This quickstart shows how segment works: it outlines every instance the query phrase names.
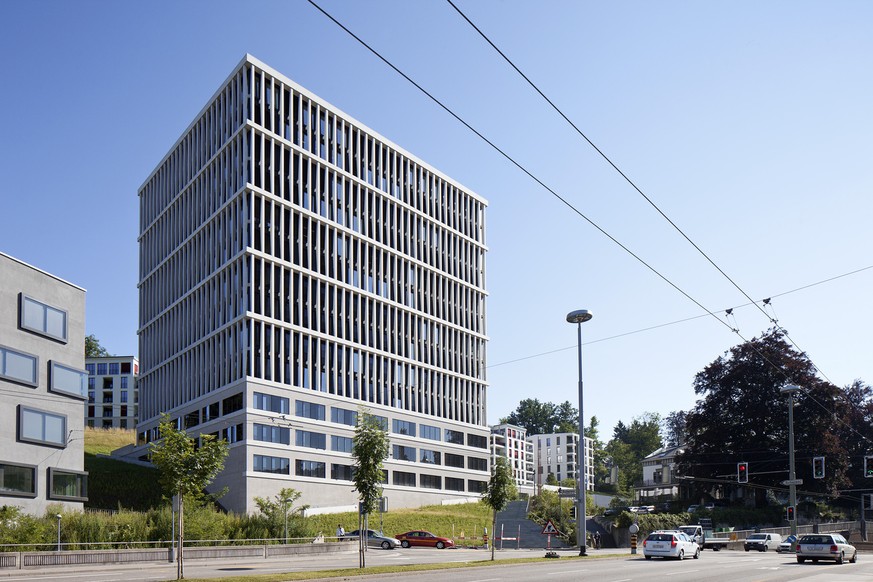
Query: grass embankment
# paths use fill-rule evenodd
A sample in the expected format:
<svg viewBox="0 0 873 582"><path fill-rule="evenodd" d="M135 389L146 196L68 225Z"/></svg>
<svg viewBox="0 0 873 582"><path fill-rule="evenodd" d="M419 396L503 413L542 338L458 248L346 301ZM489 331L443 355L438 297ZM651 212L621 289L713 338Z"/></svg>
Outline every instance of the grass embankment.
<svg viewBox="0 0 873 582"><path fill-rule="evenodd" d="M107 455L117 449L136 442L134 430L91 428L86 426L84 434L85 468L89 475L88 499L84 507L98 509L116 509L123 508L138 511L144 511L162 504L160 488L157 479L157 471L153 468L122 462L97 455Z"/></svg>

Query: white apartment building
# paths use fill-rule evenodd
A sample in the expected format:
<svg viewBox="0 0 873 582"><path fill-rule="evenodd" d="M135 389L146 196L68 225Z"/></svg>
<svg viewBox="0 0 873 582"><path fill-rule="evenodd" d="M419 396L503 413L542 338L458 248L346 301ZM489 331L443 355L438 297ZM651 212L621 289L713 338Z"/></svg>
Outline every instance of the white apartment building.
<svg viewBox="0 0 873 582"><path fill-rule="evenodd" d="M71 509L81 509L87 497L87 475L84 471L83 421L87 374L84 369L84 336L85 290L8 255L0 252L0 443L0 505L20 506L27 514L42 515L50 504L59 503Z"/></svg>
<svg viewBox="0 0 873 582"><path fill-rule="evenodd" d="M134 429L137 421L138 393L137 380L139 372L139 360L132 356L108 356L100 357L86 358L85 366L88 373L88 396L85 420L87 426L99 428L111 428Z"/></svg>
<svg viewBox="0 0 873 582"><path fill-rule="evenodd" d="M534 493L535 465L534 448L533 443L526 440L526 429L510 424L499 424L491 427L491 442L492 460L502 456L506 458L512 471L513 478L520 492Z"/></svg>
<svg viewBox="0 0 873 582"><path fill-rule="evenodd" d="M549 474L553 474L558 482L568 478L577 479L577 455L578 433L554 433L550 434L528 436L527 440L533 444L537 466L535 479L537 486L545 485ZM587 476L586 483L588 490L594 491L593 443L592 439L585 437L586 471Z"/></svg>
<svg viewBox="0 0 873 582"><path fill-rule="evenodd" d="M486 423L485 336L485 200L255 58L246 55L140 188L140 411L137 455L144 455L164 412L192 434L217 434L231 442L230 456L214 487L229 489L221 503L236 511L255 511L254 496L273 496L286 486L302 492L301 502L322 509L354 507L351 447L358 412L364 409L381 418L390 434L391 456L386 463L384 494L393 508L477 499L489 478L489 429Z"/></svg>

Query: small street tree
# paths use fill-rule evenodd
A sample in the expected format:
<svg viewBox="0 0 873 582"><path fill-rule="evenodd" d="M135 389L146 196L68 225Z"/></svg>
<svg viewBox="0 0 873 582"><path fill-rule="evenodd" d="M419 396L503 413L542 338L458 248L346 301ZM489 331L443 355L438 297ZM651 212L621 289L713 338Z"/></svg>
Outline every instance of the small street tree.
<svg viewBox="0 0 873 582"><path fill-rule="evenodd" d="M85 358L94 357L106 357L111 355L100 343L97 337L93 334L92 334L85 337Z"/></svg>
<svg viewBox="0 0 873 582"><path fill-rule="evenodd" d="M483 500L486 505L492 509L492 538L496 533L495 531L498 512L504 509L510 501L517 496L517 489L513 480L507 458L498 456L492 468L492 473L485 490L483 494ZM495 546L492 540L491 547L491 560L494 561L495 557Z"/></svg>
<svg viewBox="0 0 873 582"><path fill-rule="evenodd" d="M358 492L360 504L359 519L359 567L365 568L365 551L367 540L367 516L377 509L382 495L383 471L383 462L388 457L389 441L386 428L381 419L369 414L368 410L361 408L358 413L357 423L352 445L352 456L354 460L353 480L355 484L354 490Z"/></svg>
<svg viewBox="0 0 873 582"><path fill-rule="evenodd" d="M268 535L272 537L279 537L279 531L287 545L290 531L292 537L300 537L305 530L303 512L310 506L305 504L293 508L294 503L301 497L302 493L292 488L282 488L274 498L254 497L254 501L261 513L266 518L268 526ZM289 518L292 522L289 527Z"/></svg>
<svg viewBox="0 0 873 582"><path fill-rule="evenodd" d="M164 414L159 425L160 439L157 443L150 443L151 462L158 470L160 483L170 496L177 495L179 500L178 531L179 544L177 562L177 579L183 579L184 501L186 495L196 498L202 495L205 488L223 468L228 452L228 443L224 440L219 440L213 435L200 435L201 443L199 448L195 446L196 439L187 435L185 431L176 428L168 415Z"/></svg>

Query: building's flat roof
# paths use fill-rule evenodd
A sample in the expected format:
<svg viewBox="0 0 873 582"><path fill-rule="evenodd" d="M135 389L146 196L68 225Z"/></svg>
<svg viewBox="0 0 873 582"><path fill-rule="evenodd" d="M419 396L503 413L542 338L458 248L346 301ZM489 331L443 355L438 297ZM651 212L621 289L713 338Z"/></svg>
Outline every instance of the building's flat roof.
<svg viewBox="0 0 873 582"><path fill-rule="evenodd" d="M0 250L0 255L20 264L59 281L84 292L87 290L68 281L23 261L5 253Z"/></svg>

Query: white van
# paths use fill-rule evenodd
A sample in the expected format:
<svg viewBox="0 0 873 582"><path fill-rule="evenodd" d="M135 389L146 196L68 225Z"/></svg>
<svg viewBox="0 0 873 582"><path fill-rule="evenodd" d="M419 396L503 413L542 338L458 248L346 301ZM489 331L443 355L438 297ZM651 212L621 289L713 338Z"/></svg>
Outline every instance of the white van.
<svg viewBox="0 0 873 582"><path fill-rule="evenodd" d="M744 543L744 550L748 552L753 549L758 551L777 550L777 552L782 541L782 537L780 534L772 533L756 533L747 537Z"/></svg>

